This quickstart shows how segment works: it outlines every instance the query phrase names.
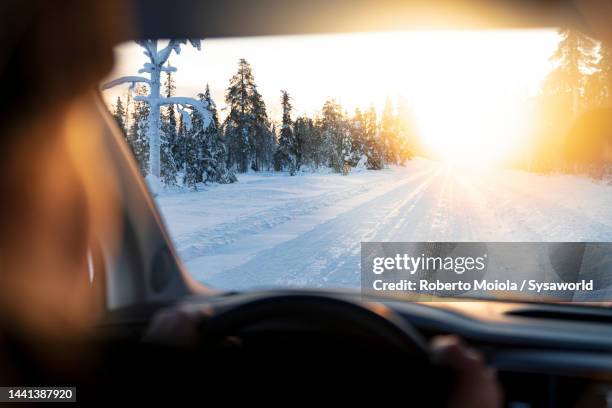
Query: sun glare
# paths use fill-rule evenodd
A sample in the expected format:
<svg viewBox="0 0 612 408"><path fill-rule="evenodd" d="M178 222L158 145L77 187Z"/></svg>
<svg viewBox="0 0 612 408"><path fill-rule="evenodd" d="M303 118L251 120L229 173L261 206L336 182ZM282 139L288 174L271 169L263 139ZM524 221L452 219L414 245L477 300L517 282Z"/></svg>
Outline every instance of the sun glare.
<svg viewBox="0 0 612 408"><path fill-rule="evenodd" d="M383 68L367 65L369 72L377 72L378 79L370 81L376 85L368 91L374 100L379 89L385 89L398 99L407 101L415 127L424 147L431 156L465 166L479 166L496 164L517 155L524 143L529 125L530 100L537 93L541 81L551 68L549 57L554 50L558 39L554 32L538 30L475 32L431 32L388 35L384 40L371 38L379 44L379 52L384 55L395 55L387 58L388 66Z"/></svg>
<svg viewBox="0 0 612 408"><path fill-rule="evenodd" d="M515 156L524 144L529 125L530 100L538 90L540 82L550 69L549 56L554 49L556 37L540 31L513 31L495 33L487 35L471 32L440 35L432 46L436 48L436 57L423 66L419 83L412 83L405 92L412 95L412 107L419 135L430 154L456 164L475 166L495 164ZM429 67L446 67L442 69Z"/></svg>
<svg viewBox="0 0 612 408"><path fill-rule="evenodd" d="M493 88L479 88L474 83L471 72L466 72L461 75L464 81L453 80L443 85L444 92L431 94L427 89L414 97L419 101L414 107L417 130L427 152L433 156L461 165L478 166L495 164L509 158L518 151L523 143L529 123L527 113L528 98L500 94Z"/></svg>
<svg viewBox="0 0 612 408"><path fill-rule="evenodd" d="M498 163L516 153L523 142L529 122L527 114L531 98L537 93L541 82L552 67L549 59L560 40L555 30L501 30L497 31L436 31L250 38L205 40L202 52L187 48L171 62L179 67L176 80L178 92L187 95L197 95L208 82L222 117L226 114L224 101L229 77L235 72L237 61L243 57L252 65L259 89L265 100L272 118L278 121L280 117L279 91L284 88L290 92L296 115L316 116L326 99L335 98L351 116L357 107L365 109L373 105L380 115L387 99L392 100L394 107L405 105L410 113L412 125L416 130L423 146L431 156L465 165L486 165ZM133 73L142 65L142 53L134 44L119 48L118 66L111 77Z"/></svg>

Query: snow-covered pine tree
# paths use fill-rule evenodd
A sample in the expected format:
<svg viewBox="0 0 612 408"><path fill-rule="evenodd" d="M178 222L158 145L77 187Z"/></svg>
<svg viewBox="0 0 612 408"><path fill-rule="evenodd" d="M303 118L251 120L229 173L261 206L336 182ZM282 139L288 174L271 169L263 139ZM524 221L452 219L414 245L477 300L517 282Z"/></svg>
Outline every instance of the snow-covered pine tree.
<svg viewBox="0 0 612 408"><path fill-rule="evenodd" d="M291 175L294 175L297 170L296 150L296 144L292 127L291 112L292 111L291 98L286 90L282 90L281 93L282 120L278 146L274 155L274 167L277 172L285 169L289 171Z"/></svg>
<svg viewBox="0 0 612 408"><path fill-rule="evenodd" d="M137 161L143 176L147 176L149 169L149 146L147 132L148 134L148 125L149 107L146 102L136 100L133 102L131 122L126 139ZM145 95L147 92L146 86L141 85L136 88L135 95Z"/></svg>
<svg viewBox="0 0 612 408"><path fill-rule="evenodd" d="M585 105L590 108L599 107L612 107L612 47L604 43L600 43L598 47L598 60L594 66L595 70L590 74L585 82Z"/></svg>
<svg viewBox="0 0 612 408"><path fill-rule="evenodd" d="M538 119L534 133L534 153L529 165L532 170L547 171L561 168L566 166L563 158L567 132L586 103L584 98L586 86L591 72L596 71L596 42L587 36L573 29L563 29L559 31L561 39L556 51L551 60L555 67L544 80L535 105Z"/></svg>
<svg viewBox="0 0 612 408"><path fill-rule="evenodd" d="M264 170L269 171L273 169L273 160L274 154L277 148L277 135L276 126L274 122L270 120L267 120L266 132L264 139L263 157L264 163Z"/></svg>
<svg viewBox="0 0 612 408"><path fill-rule="evenodd" d="M250 127L253 131L252 137L250 138L252 155L251 169L255 171L261 171L270 168L273 153L270 149L271 145L270 142L274 136L271 133L271 124L268 118L265 104L261 95L254 84L250 102L252 109L252 122Z"/></svg>
<svg viewBox="0 0 612 408"><path fill-rule="evenodd" d="M354 116L350 119L351 147L351 152L349 162L352 167L355 167L362 159L365 159L365 131L364 116L360 108L356 108Z"/></svg>
<svg viewBox="0 0 612 408"><path fill-rule="evenodd" d="M328 165L335 171L343 174L347 174L347 166L350 166L349 162L350 158L351 142L350 132L341 106L333 99L325 102L323 107L319 125L322 131L324 144L328 160Z"/></svg>
<svg viewBox="0 0 612 408"><path fill-rule="evenodd" d="M148 74L148 78L141 76L127 76L118 78L103 85L103 90L122 84L144 83L148 85L149 91L147 95L139 95L134 99L146 102L150 110L148 128L150 177L154 178L149 183L152 188L157 188L157 184L161 174L161 165L160 110L163 105L180 105L186 108L198 110L208 125L210 115L205 106L197 99L186 97L162 97L160 93L162 72L174 72L177 68L164 66L173 52L179 54L183 44L189 43L199 50L201 46L201 39L175 39L168 42L166 46L160 49L158 47L158 40L141 40L136 42L144 49L144 53L149 59L138 72Z"/></svg>
<svg viewBox="0 0 612 408"><path fill-rule="evenodd" d="M398 149L397 136L397 124L393 106L391 99L387 98L383 109L380 127L380 135L384 144L384 161L388 164L398 164L399 160L397 153Z"/></svg>
<svg viewBox="0 0 612 408"><path fill-rule="evenodd" d="M403 97L400 97L398 103L396 122L396 130L397 150L396 154L398 158L398 164L403 165L413 157L417 142L412 124L410 111L407 103Z"/></svg>
<svg viewBox="0 0 612 408"><path fill-rule="evenodd" d="M202 174L201 163L203 146L202 145L202 128L201 123L194 124L196 114L194 111L190 120L192 125L190 129L187 129L184 123L184 118L181 116L179 123L181 127L181 145L184 150L182 155L183 163L183 185L197 189L197 183L202 182Z"/></svg>
<svg viewBox="0 0 612 408"><path fill-rule="evenodd" d="M272 146L274 146L274 138L271 132L271 125L267 115L265 103L257 89L251 67L246 60L240 59L237 72L230 80L230 84L226 93L226 102L230 111L224 123L225 140L228 151L228 165L239 172L246 172L250 169L257 170L269 168L272 158Z"/></svg>
<svg viewBox="0 0 612 408"><path fill-rule="evenodd" d="M184 163L183 150L184 152L183 139L179 139L178 134L179 129L177 125L175 108L173 104L170 104L161 109L160 127L161 129L161 153L160 157L161 163L161 180L167 185L175 185L177 181L177 174L183 167ZM164 96L168 98L173 96L176 88L172 74L172 70L166 71L166 78L164 82ZM168 62L167 68L172 68ZM181 128L184 129L184 124Z"/></svg>
<svg viewBox="0 0 612 408"><path fill-rule="evenodd" d="M226 93L226 102L229 109L229 113L224 123L225 135L225 140L229 151L228 160L228 165L239 172L243 173L248 171L252 158L251 146L252 144L251 139L253 131L252 126L252 113L251 98L254 86L254 80L251 68L246 59L240 59L238 65L238 70L236 74L231 77L229 86Z"/></svg>
<svg viewBox="0 0 612 408"><path fill-rule="evenodd" d="M362 125L364 140L364 151L367 158L366 168L373 170L379 170L384 168L384 163L385 145L379 133L378 128L376 111L373 105L362 114Z"/></svg>
<svg viewBox="0 0 612 408"><path fill-rule="evenodd" d="M551 59L557 67L548 75L551 80L547 85L557 87L556 92L562 95L567 95L569 112L572 117L578 113L581 107L582 97L587 74L593 71L596 67L597 58L596 51L596 42L592 39L576 30L570 29L560 29L561 40L555 53Z"/></svg>
<svg viewBox="0 0 612 408"><path fill-rule="evenodd" d="M600 105L611 107L612 105L612 45L603 42L600 46L600 53L601 57L597 65L599 70L598 75L601 84L600 99Z"/></svg>
<svg viewBox="0 0 612 408"><path fill-rule="evenodd" d="M180 117L178 126L174 132L170 131L167 133L163 129L160 136L161 145L160 146L160 172L161 170L160 179L165 185L171 186L176 185L179 168L175 160L174 154L172 150L173 146L173 141L176 140L178 133L184 126L182 121L182 117ZM170 126L167 112L162 114L161 121L162 125L162 129L166 128L166 131Z"/></svg>
<svg viewBox="0 0 612 408"><path fill-rule="evenodd" d="M299 117L294 121L293 132L295 143L296 169L298 172L303 165L307 165L315 169L319 166L320 162L317 156L317 152L320 144L319 135L320 134L317 130L312 119L307 117Z"/></svg>
<svg viewBox="0 0 612 408"><path fill-rule="evenodd" d="M127 136L126 121L126 110L120 97L118 96L115 104L113 112L113 116L123 134Z"/></svg>
<svg viewBox="0 0 612 408"><path fill-rule="evenodd" d="M216 104L212 98L208 84L207 83L204 95L199 96L209 107L212 119L209 125L205 130L204 135L204 145L206 148L207 155L205 155L201 165L203 172L203 182L208 183L220 183L224 184L236 182L237 179L233 171L229 170L226 165L228 155L225 144L222 138L221 126L219 122Z"/></svg>
<svg viewBox="0 0 612 408"><path fill-rule="evenodd" d="M228 169L226 165L227 157L227 152L224 144L221 138L221 133L216 106L211 96L209 87L207 84L205 92L198 95L201 100L206 103L211 114L211 120L208 126L204 129L202 120L197 111L192 113L192 130L187 132L189 148L186 160L185 184L195 188L199 182L210 183L232 183L238 181L233 172Z"/></svg>
<svg viewBox="0 0 612 408"><path fill-rule="evenodd" d="M282 171L282 168L278 168L276 161L277 152L279 148L279 135L275 121L271 121L270 130L273 141L271 148L272 155L271 164L271 169L275 171Z"/></svg>

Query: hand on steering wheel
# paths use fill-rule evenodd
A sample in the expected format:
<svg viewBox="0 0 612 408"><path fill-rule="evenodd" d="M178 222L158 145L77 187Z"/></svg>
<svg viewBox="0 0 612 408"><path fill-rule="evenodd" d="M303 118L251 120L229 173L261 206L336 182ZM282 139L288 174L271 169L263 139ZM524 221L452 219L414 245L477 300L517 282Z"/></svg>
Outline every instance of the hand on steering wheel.
<svg viewBox="0 0 612 408"><path fill-rule="evenodd" d="M430 347L433 361L437 364L451 368L455 373L455 379L449 399L449 406L455 408L502 408L503 394L501 386L493 369L487 366L481 354L465 345L457 336L450 335L448 336L437 336L432 339Z"/></svg>

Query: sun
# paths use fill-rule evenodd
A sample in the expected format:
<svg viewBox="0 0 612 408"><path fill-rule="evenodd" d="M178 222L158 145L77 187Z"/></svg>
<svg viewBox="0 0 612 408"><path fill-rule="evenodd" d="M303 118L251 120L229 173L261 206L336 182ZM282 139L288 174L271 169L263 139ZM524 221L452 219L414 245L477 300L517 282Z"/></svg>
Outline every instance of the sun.
<svg viewBox="0 0 612 408"><path fill-rule="evenodd" d="M528 111L517 101L507 100L493 92L484 94L461 84L446 87L447 91L443 101L438 100L432 101L430 95L422 95L419 103L415 105L416 115L416 125L426 153L438 159L464 166L477 167L501 164L518 153L525 140L528 124Z"/></svg>
<svg viewBox="0 0 612 408"><path fill-rule="evenodd" d="M550 67L546 59L550 49L546 43L551 37L546 38L542 45L528 49L515 45L531 41L535 44L542 40L542 31L522 31L493 33L471 32L461 33L440 33L436 36L428 38L429 60L417 69L413 68L419 81L411 81L404 90L405 97L410 99L418 134L427 153L435 158L463 166L476 167L500 165L525 155L531 117L530 100Z"/></svg>

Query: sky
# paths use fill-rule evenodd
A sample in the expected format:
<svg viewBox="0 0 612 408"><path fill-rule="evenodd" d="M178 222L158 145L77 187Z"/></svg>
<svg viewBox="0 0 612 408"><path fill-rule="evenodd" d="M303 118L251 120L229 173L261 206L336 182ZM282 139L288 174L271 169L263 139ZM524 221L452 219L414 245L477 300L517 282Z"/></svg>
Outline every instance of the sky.
<svg viewBox="0 0 612 408"><path fill-rule="evenodd" d="M488 141L490 153L504 150L510 144L516 144L526 125L528 98L537 94L541 82L552 67L550 59L560 39L554 30L503 30L499 31L438 31L238 38L203 40L201 52L189 46L183 46L180 55L173 55L169 61L178 69L175 75L178 96L195 96L209 84L222 118L226 115L224 98L230 77L236 72L238 60L244 57L252 66L256 83L267 105L270 116L275 120L280 119L280 91L284 89L291 95L295 115L315 115L327 99L335 98L351 115L356 107L366 108L373 104L380 112L387 97L396 103L400 98L406 102L420 131L429 144L452 153ZM139 47L132 42L116 48L116 65L108 80L123 75L135 75L146 59ZM105 92L109 101L127 93L127 85Z"/></svg>

